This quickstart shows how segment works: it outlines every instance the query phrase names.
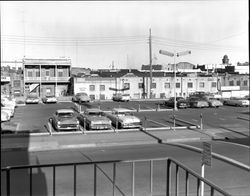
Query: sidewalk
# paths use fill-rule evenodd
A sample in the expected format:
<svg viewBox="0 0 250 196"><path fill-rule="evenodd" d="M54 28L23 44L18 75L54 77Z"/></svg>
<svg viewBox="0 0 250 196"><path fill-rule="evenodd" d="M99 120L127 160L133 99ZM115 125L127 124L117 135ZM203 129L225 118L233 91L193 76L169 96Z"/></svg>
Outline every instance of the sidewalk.
<svg viewBox="0 0 250 196"><path fill-rule="evenodd" d="M112 146L125 145L129 145L156 144L160 142L164 143L179 142L200 141L213 139L209 135L201 133L197 131L188 129L183 129L181 130L170 130L148 131L145 132L137 131L113 133L89 133L85 134L81 133L69 134L57 135L49 136L51 135L32 136L28 135L24 136L16 136L12 137L10 136L2 137L1 151L24 150L31 152L34 151L41 151L58 150L78 148L91 147Z"/></svg>

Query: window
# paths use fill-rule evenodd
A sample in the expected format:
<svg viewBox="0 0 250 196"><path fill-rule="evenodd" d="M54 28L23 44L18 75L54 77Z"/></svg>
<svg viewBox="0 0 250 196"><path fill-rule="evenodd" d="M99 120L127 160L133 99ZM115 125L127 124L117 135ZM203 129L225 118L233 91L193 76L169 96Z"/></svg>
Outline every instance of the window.
<svg viewBox="0 0 250 196"><path fill-rule="evenodd" d="M130 88L130 83L124 83L123 86L123 88Z"/></svg>
<svg viewBox="0 0 250 196"><path fill-rule="evenodd" d="M64 71L60 70L58 72L58 77L63 77L63 72Z"/></svg>
<svg viewBox="0 0 250 196"><path fill-rule="evenodd" d="M229 81L229 86L234 86L234 81Z"/></svg>
<svg viewBox="0 0 250 196"><path fill-rule="evenodd" d="M46 93L49 94L51 93L51 88L46 88Z"/></svg>
<svg viewBox="0 0 250 196"><path fill-rule="evenodd" d="M89 90L91 91L95 91L95 85L89 85Z"/></svg>
<svg viewBox="0 0 250 196"><path fill-rule="evenodd" d="M217 87L217 83L216 82L212 82L211 85L212 88L216 88Z"/></svg>
<svg viewBox="0 0 250 196"><path fill-rule="evenodd" d="M144 84L142 83L138 83L138 87L139 89L143 88Z"/></svg>
<svg viewBox="0 0 250 196"><path fill-rule="evenodd" d="M50 76L50 71L48 70L45 71L45 76Z"/></svg>
<svg viewBox="0 0 250 196"><path fill-rule="evenodd" d="M199 85L200 88L204 88L205 87L205 83L204 82L200 82Z"/></svg>
<svg viewBox="0 0 250 196"><path fill-rule="evenodd" d="M248 80L244 80L243 83L244 86L247 86L248 84Z"/></svg>
<svg viewBox="0 0 250 196"><path fill-rule="evenodd" d="M156 83L152 83L152 88L156 88Z"/></svg>
<svg viewBox="0 0 250 196"><path fill-rule="evenodd" d="M104 94L100 94L100 98L101 100L105 100L105 95Z"/></svg>
<svg viewBox="0 0 250 196"><path fill-rule="evenodd" d="M235 83L237 84L235 85L240 86L240 80Z"/></svg>
<svg viewBox="0 0 250 196"><path fill-rule="evenodd" d="M28 71L28 77L32 77L33 76L32 71Z"/></svg>
<svg viewBox="0 0 250 196"><path fill-rule="evenodd" d="M180 83L176 83L176 88L180 88Z"/></svg>
<svg viewBox="0 0 250 196"><path fill-rule="evenodd" d="M95 95L89 95L89 96L91 100L95 100ZM94 86L94 85L93 84L93 86Z"/></svg>
<svg viewBox="0 0 250 196"><path fill-rule="evenodd" d="M100 91L105 91L105 85L100 85Z"/></svg>
<svg viewBox="0 0 250 196"><path fill-rule="evenodd" d="M166 88L170 88L170 83L165 83L164 87Z"/></svg>
<svg viewBox="0 0 250 196"><path fill-rule="evenodd" d="M187 84L188 88L193 88L193 83L192 82L188 82Z"/></svg>
<svg viewBox="0 0 250 196"><path fill-rule="evenodd" d="M36 71L36 77L40 77L40 72L38 71Z"/></svg>

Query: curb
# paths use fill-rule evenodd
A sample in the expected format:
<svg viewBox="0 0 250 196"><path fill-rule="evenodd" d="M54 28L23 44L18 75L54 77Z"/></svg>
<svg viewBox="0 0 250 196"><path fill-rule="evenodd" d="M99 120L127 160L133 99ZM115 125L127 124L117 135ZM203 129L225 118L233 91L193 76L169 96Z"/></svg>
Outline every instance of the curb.
<svg viewBox="0 0 250 196"><path fill-rule="evenodd" d="M33 152L59 150L73 149L82 148L86 148L105 147L120 146L139 145L155 144L162 143L175 143L193 141L203 141L205 140L200 137L193 137L195 138L170 139L163 139L160 141L155 139L153 140L138 140L134 141L118 142L109 142L105 143L103 142L97 143L77 144L59 145L58 142L51 142L48 144L42 144L42 146L35 144L32 146L24 146L20 145L14 148L2 148L1 146L1 152L21 151ZM207 141L209 140L208 138Z"/></svg>

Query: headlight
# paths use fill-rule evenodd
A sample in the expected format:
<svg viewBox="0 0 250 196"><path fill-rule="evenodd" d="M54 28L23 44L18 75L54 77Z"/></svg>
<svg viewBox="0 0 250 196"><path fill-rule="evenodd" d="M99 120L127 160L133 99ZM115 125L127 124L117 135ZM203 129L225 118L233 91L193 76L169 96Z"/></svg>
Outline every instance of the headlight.
<svg viewBox="0 0 250 196"><path fill-rule="evenodd" d="M59 120L58 122L59 126L61 123Z"/></svg>
<svg viewBox="0 0 250 196"><path fill-rule="evenodd" d="M76 123L79 124L79 122L80 121L76 120Z"/></svg>

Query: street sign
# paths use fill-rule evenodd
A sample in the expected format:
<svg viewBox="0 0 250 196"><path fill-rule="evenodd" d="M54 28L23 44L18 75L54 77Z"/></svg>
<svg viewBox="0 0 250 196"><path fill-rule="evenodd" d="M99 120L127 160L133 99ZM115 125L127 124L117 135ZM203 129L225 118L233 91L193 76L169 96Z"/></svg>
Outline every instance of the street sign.
<svg viewBox="0 0 250 196"><path fill-rule="evenodd" d="M212 151L211 144L206 142L203 142L203 147L202 160L202 164L204 164L210 166L211 166L212 155Z"/></svg>

